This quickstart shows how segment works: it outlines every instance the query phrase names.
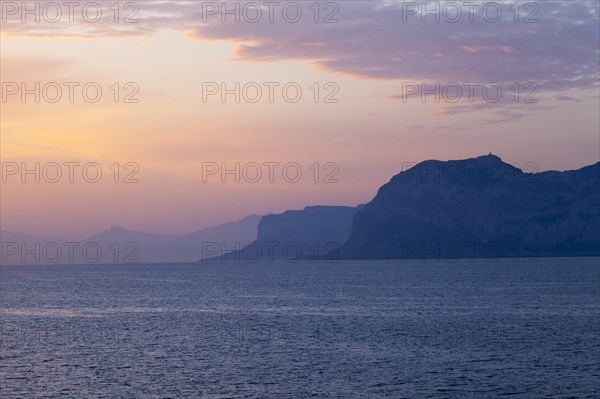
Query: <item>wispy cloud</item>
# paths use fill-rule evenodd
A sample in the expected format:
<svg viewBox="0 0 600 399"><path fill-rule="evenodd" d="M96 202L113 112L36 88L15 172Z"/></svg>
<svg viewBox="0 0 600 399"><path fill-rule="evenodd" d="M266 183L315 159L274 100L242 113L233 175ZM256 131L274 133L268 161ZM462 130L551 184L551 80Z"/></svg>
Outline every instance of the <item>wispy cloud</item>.
<svg viewBox="0 0 600 399"><path fill-rule="evenodd" d="M242 16L237 23L234 16L226 16L210 7L221 2L185 1L147 1L134 3L139 7L134 16L138 23L114 23L111 15L94 24L83 21L73 24L25 23L11 22L3 24L2 33L9 36L28 35L92 37L150 35L162 29L184 30L191 39L234 41L239 44L233 56L242 61L267 62L275 60L303 59L311 61L320 68L363 78L394 80L509 82L538 82L547 92L598 86L598 69L600 41L598 3L589 1L537 2L536 23L524 23L522 14L517 24L509 6L515 2L502 2L503 18L495 24L483 19L481 8L475 8L473 14L465 14L455 23L448 22L448 17L435 21L431 14L424 24L419 15L409 15L407 4L419 4L395 1L338 1L334 16L338 23L323 23L324 16L320 15L316 24L307 4L303 9L305 16L294 24L281 17L281 9L275 10L272 22L265 14L256 22L250 22ZM122 11L121 18L134 10ZM437 2L442 8L445 2Z"/></svg>

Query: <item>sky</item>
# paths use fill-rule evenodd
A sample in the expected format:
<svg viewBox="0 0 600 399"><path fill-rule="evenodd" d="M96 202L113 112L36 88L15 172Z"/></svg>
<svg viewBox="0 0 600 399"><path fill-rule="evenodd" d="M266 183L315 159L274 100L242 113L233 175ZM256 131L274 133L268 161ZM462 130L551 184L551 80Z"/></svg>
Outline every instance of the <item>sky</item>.
<svg viewBox="0 0 600 399"><path fill-rule="evenodd" d="M155 233L185 233L255 214L275 213L311 205L356 205L371 200L381 185L410 165L428 159L464 159L493 152L507 162L533 171L575 169L600 161L599 92L600 26L598 1L477 2L327 1L234 2L190 1L1 1L0 37L1 108L0 113L2 171L0 229L41 236L80 239L114 225Z"/></svg>

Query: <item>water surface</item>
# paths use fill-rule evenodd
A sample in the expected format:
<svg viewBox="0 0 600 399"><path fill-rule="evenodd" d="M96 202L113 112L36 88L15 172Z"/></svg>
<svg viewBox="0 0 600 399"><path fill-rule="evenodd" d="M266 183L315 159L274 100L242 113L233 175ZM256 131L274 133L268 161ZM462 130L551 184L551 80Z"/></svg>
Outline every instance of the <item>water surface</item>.
<svg viewBox="0 0 600 399"><path fill-rule="evenodd" d="M527 397L600 397L600 260L596 258L548 258L544 259L469 260L460 262L368 261L325 263L310 262L249 264L151 265L13 266L0 268L0 398L74 397L149 398L185 397L194 398L494 398L500 396Z"/></svg>

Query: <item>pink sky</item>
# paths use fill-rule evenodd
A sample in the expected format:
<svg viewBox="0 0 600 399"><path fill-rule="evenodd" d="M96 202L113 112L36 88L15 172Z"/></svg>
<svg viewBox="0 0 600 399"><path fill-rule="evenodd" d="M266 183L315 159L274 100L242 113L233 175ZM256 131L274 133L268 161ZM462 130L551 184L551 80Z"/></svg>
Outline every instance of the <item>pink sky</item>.
<svg viewBox="0 0 600 399"><path fill-rule="evenodd" d="M429 159L459 159L493 152L512 164L536 163L541 170L578 168L600 160L598 63L600 51L598 3L589 1L537 2L537 8L518 8L518 23L510 2L502 2L503 19L491 23L480 9L452 24L448 14L430 15L425 22L403 2L381 1L321 2L317 16L311 2L300 2L303 15L296 23L276 9L270 22L267 7L257 23L246 20L256 14L240 14L240 22L213 9L214 2L154 1L121 2L118 23L108 1L103 3L103 16L97 23L87 22L78 9L71 23L64 9L59 22L48 22L57 15L42 0L39 24L30 14L24 24L22 10L3 0L0 43L2 84L1 153L4 173L1 192L1 229L54 237L81 238L113 225L150 232L184 233L246 216L302 208L307 205L354 205L371 200L379 187L402 169L403 164ZM237 162L249 174L255 164L262 165L263 180L222 183L218 173L203 180L203 167L208 162L233 168ZM498 102L486 101L478 88L471 102L466 95L451 103L455 83L497 84L505 90ZM203 89L225 86L231 89L238 83L248 89L237 103L231 93L222 103L220 93L203 98ZM411 84L448 90L438 103L433 96L407 96L402 90ZM90 83L102 89L102 96L96 104L85 100L81 88ZM37 162L46 174L38 184L31 173L22 182L21 168L34 169ZM284 85L303 90L298 102L286 101ZM31 93L21 102L21 84L32 90L39 81L41 102ZM280 171L285 166L303 170L299 182ZM268 181L265 163L279 163L272 183ZM89 174L95 164L102 168L102 178L95 183ZM78 163L72 184L66 175L68 162ZM61 165L62 180L51 184L55 164ZM63 97L53 104L55 85L61 86ZM252 103L255 87L262 87L262 98ZM73 103L68 100L68 83L75 84ZM269 101L269 85L275 87L273 101ZM520 89L517 103L514 96L515 82ZM82 165L88 165L88 175L81 176ZM139 22L124 23L126 15ZM119 102L113 100L118 86Z"/></svg>

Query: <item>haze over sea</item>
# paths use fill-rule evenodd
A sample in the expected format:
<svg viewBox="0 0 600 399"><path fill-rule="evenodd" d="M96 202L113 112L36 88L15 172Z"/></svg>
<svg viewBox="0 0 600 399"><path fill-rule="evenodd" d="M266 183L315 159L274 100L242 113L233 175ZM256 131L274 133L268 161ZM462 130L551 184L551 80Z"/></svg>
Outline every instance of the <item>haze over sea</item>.
<svg viewBox="0 0 600 399"><path fill-rule="evenodd" d="M600 266L598 258L556 258L512 259L495 260L429 261L360 261L277 263L231 263L163 265L7 266L0 267L1 328L0 333L0 392L2 398L78 397L127 398L305 398L428 398L563 397L598 397L600 393Z"/></svg>

